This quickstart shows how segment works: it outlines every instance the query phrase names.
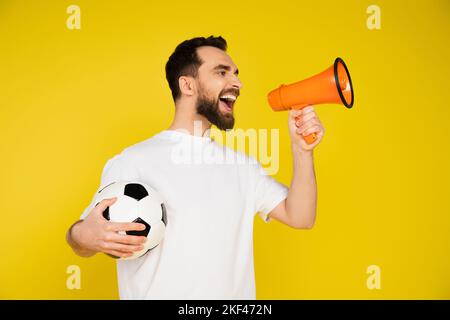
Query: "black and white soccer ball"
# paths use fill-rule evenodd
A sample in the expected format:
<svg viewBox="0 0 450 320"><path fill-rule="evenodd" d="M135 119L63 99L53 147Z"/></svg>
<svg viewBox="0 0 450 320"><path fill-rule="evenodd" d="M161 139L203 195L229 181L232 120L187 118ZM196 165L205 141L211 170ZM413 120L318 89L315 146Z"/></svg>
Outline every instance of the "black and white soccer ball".
<svg viewBox="0 0 450 320"><path fill-rule="evenodd" d="M119 233L124 234L142 236L146 236L147 240L143 245L143 249L136 252L130 257L121 259L126 260L135 259L144 255L149 251L159 245L163 238L168 221L165 207L162 196L158 192L148 185L141 182L130 181L124 182L114 182L100 189L96 194L94 198L95 206L103 200L110 198L117 197L116 202L107 208L103 213L105 219L115 222L131 222L142 223L147 227L142 231L120 231Z"/></svg>

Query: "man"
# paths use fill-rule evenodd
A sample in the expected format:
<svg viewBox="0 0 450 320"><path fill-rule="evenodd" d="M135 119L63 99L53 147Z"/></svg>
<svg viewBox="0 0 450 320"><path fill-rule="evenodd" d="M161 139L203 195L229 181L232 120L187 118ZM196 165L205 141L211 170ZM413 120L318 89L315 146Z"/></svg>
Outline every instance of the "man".
<svg viewBox="0 0 450 320"><path fill-rule="evenodd" d="M227 45L223 37L212 37L186 40L177 47L166 64L166 75L175 104L175 116L169 128L144 141L127 148L107 162L102 173L101 188L114 181L140 181L150 185L163 195L167 209L168 223L163 242L142 257L132 260L116 260L120 299L256 299L253 260L253 221L256 211L267 222L272 218L297 229L311 229L314 223L316 212L316 185L313 162L313 150L322 139L324 130L312 107L290 112L288 122L293 154L293 178L289 189L266 174L260 163L241 153L231 150L236 162L177 161L174 150L188 150L197 161L206 152L214 159L224 159L224 153L231 151L213 141L209 135L211 124L224 131L234 127L233 109L242 87L236 66L226 52ZM80 219L68 230L67 241L78 255L88 257L101 252L124 258L142 248L145 237L122 235L117 231L142 230L145 226L134 223L116 223L105 220L101 213L117 199L106 199L94 207L94 203L87 207ZM317 133L317 140L311 145L306 144L302 136Z"/></svg>

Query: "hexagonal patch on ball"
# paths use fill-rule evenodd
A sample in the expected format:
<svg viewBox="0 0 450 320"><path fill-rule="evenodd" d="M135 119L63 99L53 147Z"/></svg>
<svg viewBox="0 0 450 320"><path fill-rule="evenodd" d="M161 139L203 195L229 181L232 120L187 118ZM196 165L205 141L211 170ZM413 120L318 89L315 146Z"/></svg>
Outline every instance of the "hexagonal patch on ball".
<svg viewBox="0 0 450 320"><path fill-rule="evenodd" d="M149 195L145 187L140 184L134 183L130 183L125 186L124 194L135 199L139 201L140 200Z"/></svg>

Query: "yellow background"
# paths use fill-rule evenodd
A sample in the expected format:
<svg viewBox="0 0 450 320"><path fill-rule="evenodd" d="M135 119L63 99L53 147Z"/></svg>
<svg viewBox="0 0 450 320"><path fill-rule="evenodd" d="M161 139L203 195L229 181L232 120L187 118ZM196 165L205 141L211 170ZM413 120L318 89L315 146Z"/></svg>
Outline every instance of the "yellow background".
<svg viewBox="0 0 450 320"><path fill-rule="evenodd" d="M244 87L236 107L236 128L280 128L280 170L274 177L289 186L292 169L286 113L274 113L267 104L266 93L280 84L299 80L326 69L338 55L347 62L355 87L355 106L351 110L335 105L316 106L316 110L326 129L326 136L315 152L315 164L319 190L317 223L311 231L295 230L276 222L266 225L259 219L255 220L255 264L258 299L413 299L450 299L450 205L449 201L450 161L449 55L450 6L448 1L196 1L16 1L0 0L0 132L1 136L0 181L1 242L0 299L118 299L114 260L102 254L88 259L78 258L65 243L66 229L77 219L97 188L104 163L123 149L168 127L175 112L164 72L164 64L178 43L194 36L222 35L229 43L228 52L239 68ZM68 30L66 9L71 3L81 7L81 30ZM381 30L368 30L366 8L372 4L381 7ZM70 265L81 266L81 290L68 290L66 268ZM369 290L366 285L368 265L378 265L381 269L381 290Z"/></svg>

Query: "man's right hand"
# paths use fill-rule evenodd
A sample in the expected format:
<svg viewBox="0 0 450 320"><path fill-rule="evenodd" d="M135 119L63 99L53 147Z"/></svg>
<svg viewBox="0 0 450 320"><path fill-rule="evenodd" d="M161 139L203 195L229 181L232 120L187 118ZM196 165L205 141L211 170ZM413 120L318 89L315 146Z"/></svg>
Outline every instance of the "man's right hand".
<svg viewBox="0 0 450 320"><path fill-rule="evenodd" d="M143 245L146 241L146 237L142 236L127 235L119 234L119 231L141 231L145 229L145 225L138 223L121 223L108 221L103 216L103 211L117 201L117 197L103 200L97 206L96 205L85 219L73 225L69 231L68 237L68 241L76 253L85 256L90 256L98 252L110 254L117 257L124 258L129 257L135 252L143 249Z"/></svg>

